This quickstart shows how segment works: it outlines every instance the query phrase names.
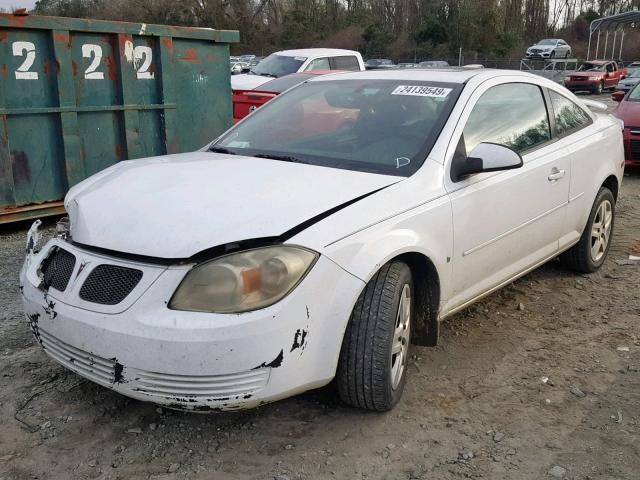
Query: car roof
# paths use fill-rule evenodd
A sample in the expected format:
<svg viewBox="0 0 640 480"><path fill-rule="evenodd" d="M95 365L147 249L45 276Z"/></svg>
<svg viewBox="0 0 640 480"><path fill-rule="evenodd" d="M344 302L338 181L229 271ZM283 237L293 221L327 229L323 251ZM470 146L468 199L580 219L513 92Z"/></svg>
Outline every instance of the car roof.
<svg viewBox="0 0 640 480"><path fill-rule="evenodd" d="M584 62L584 63L599 64L604 64L611 63L614 61L610 60L589 60Z"/></svg>
<svg viewBox="0 0 640 480"><path fill-rule="evenodd" d="M521 76L524 78L535 79L542 78L535 75L513 70L503 70L480 68L472 68L451 67L447 68L427 68L370 70L359 72L352 72L323 76L308 81L320 81L359 80L377 80L430 81L448 83L464 83L474 76L481 75L487 78L497 77L505 75L514 76Z"/></svg>
<svg viewBox="0 0 640 480"><path fill-rule="evenodd" d="M275 52L277 55L295 57L328 56L351 55L358 54L358 52L351 50L342 49L320 48L310 48L308 49L304 49L286 50Z"/></svg>

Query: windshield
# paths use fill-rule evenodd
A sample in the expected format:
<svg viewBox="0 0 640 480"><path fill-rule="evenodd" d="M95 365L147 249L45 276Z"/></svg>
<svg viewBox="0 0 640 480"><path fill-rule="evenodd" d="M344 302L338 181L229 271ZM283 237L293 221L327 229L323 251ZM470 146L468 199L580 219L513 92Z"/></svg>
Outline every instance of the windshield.
<svg viewBox="0 0 640 480"><path fill-rule="evenodd" d="M628 101L640 101L640 83L639 83L629 92L625 100Z"/></svg>
<svg viewBox="0 0 640 480"><path fill-rule="evenodd" d="M276 98L252 114L218 140L210 149L218 152L244 155L337 168L403 176L409 176L417 170L426 158L460 93L462 85L449 83L367 79L362 80L312 81L303 84Z"/></svg>
<svg viewBox="0 0 640 480"><path fill-rule="evenodd" d="M603 64L595 64L586 62L581 65L581 67L577 70L580 71L597 71L601 72L605 71L605 65Z"/></svg>
<svg viewBox="0 0 640 480"><path fill-rule="evenodd" d="M545 46L552 45L556 45L556 43L557 41L553 39L544 39L537 43L537 45L547 45Z"/></svg>
<svg viewBox="0 0 640 480"><path fill-rule="evenodd" d="M268 76L277 78L281 76L290 74L298 71L306 59L306 57L294 57L272 54L259 62L250 72L251 73L257 75Z"/></svg>

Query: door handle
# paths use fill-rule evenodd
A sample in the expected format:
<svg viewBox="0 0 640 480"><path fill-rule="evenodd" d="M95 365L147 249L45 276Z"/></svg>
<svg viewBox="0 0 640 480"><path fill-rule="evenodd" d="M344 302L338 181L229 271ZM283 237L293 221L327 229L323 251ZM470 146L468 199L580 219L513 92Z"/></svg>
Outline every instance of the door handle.
<svg viewBox="0 0 640 480"><path fill-rule="evenodd" d="M559 180L560 179L565 175L566 171L564 170L560 170L555 167L554 167L548 177L549 182L554 182Z"/></svg>

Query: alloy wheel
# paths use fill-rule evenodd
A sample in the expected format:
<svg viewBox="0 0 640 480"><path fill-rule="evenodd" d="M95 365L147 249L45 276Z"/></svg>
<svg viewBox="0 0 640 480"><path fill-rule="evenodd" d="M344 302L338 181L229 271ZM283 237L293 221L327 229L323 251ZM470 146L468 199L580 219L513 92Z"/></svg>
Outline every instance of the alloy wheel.
<svg viewBox="0 0 640 480"><path fill-rule="evenodd" d="M391 352L391 383L394 390L400 385L404 371L409 348L410 334L411 308L411 290L409 285L405 284L402 290L397 313Z"/></svg>
<svg viewBox="0 0 640 480"><path fill-rule="evenodd" d="M590 249L591 257L594 262L598 262L605 255L609 243L613 216L612 205L608 200L604 200L598 207L592 226L591 233L591 247Z"/></svg>

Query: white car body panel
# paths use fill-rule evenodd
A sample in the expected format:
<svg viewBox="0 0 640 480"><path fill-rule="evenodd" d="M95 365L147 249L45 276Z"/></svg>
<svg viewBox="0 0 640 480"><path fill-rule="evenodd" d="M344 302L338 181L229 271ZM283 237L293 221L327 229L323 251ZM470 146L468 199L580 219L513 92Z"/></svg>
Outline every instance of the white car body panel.
<svg viewBox="0 0 640 480"><path fill-rule="evenodd" d="M360 53L356 51L341 49L319 48L312 48L308 49L300 49L275 52L278 55L292 57L302 57L307 58L296 72L301 72L305 71L308 65L314 60L320 58L347 56L356 56L361 70L365 70L364 62ZM252 90L273 79L272 77L249 74L232 75L231 82L232 90Z"/></svg>
<svg viewBox="0 0 640 480"><path fill-rule="evenodd" d="M449 172L455 147L474 104L489 87L507 82L528 82L557 91L586 109L582 101L554 82L532 74L486 70L433 70L366 71L325 77L322 81L340 81L353 78L445 81L467 83L424 164L410 177L380 175L247 157L201 152L121 163L95 175L70 190L65 202L70 217L72 242L54 238L36 254L29 249L21 277L25 309L35 336L48 354L68 368L100 384L137 399L148 400L176 408L206 410L249 408L328 383L335 374L344 332L355 302L366 283L387 261L406 253L422 255L437 270L440 319L525 273L574 244L580 237L599 187L612 175L621 184L624 164L621 125L609 116L590 113L593 124L525 154L522 168L474 175L455 183ZM167 306L177 287L195 263L187 259L200 251L232 242L277 236L314 218L283 241L319 252L319 259L296 288L274 305L247 313L219 314L170 310ZM121 304L110 306L90 304L79 299L79 289L92 270L102 263L139 268L144 279ZM77 257L69 285L63 293L43 286L40 265L55 245ZM565 173L549 181L553 168ZM152 257L187 261L154 262ZM344 208L325 213L342 204Z"/></svg>

